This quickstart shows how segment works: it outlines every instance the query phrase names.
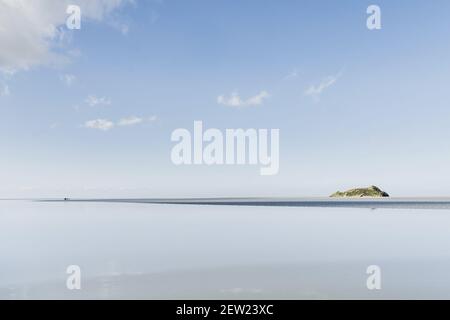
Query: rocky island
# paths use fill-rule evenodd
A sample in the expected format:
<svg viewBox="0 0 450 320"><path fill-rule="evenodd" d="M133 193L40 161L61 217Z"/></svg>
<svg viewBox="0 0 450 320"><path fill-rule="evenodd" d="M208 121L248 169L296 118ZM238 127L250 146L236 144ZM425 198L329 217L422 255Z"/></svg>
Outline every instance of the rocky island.
<svg viewBox="0 0 450 320"><path fill-rule="evenodd" d="M342 198L351 197L360 197L358 198L365 197L389 197L389 194L383 191L377 187L375 186L371 186L367 188L356 188L345 191L344 192L338 191L332 194L330 197L338 197Z"/></svg>

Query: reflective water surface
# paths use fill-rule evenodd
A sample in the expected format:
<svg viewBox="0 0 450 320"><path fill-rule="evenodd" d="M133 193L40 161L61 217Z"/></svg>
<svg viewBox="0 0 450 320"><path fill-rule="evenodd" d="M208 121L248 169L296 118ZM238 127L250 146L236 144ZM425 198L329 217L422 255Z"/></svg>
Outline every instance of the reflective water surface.
<svg viewBox="0 0 450 320"><path fill-rule="evenodd" d="M134 298L143 299L213 299L268 298L272 299L403 298L450 298L450 209L371 208L246 206L104 202L37 202L25 201L0 201L0 299L45 299L50 298L73 299L83 298L94 299ZM81 269L81 290L68 290L66 286L66 267L77 264ZM368 265L378 265L381 269L381 290L368 290L366 286Z"/></svg>

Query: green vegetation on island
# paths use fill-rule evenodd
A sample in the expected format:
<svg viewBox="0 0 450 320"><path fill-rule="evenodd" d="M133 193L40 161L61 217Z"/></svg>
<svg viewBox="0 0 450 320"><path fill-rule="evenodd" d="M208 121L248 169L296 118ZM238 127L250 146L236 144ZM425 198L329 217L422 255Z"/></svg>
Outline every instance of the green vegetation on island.
<svg viewBox="0 0 450 320"><path fill-rule="evenodd" d="M377 187L375 186L371 186L367 188L356 188L345 191L344 192L338 191L332 194L330 197L339 197L343 198L348 197L389 197L389 194L383 191Z"/></svg>

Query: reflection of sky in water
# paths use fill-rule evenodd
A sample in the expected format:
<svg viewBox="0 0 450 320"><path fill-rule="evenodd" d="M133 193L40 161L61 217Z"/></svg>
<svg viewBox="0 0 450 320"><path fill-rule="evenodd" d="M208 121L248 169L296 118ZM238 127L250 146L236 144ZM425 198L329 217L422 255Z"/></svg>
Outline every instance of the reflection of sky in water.
<svg viewBox="0 0 450 320"><path fill-rule="evenodd" d="M450 287L448 272L450 265L450 215L448 210L371 209L206 206L110 203L48 203L17 201L0 201L0 298L11 297L113 298L117 297L158 298L266 298L427 297L449 297L446 289ZM66 267L72 264L80 265L82 272L82 289L78 293L65 289ZM383 289L378 292L368 291L365 286L367 265L381 265Z"/></svg>

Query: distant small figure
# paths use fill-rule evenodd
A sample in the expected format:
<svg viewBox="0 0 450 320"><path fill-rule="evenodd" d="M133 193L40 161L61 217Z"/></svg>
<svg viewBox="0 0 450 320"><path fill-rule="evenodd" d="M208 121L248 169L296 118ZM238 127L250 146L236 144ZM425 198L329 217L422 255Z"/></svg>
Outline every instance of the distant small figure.
<svg viewBox="0 0 450 320"><path fill-rule="evenodd" d="M71 199L68 198L64 198L64 201L69 201Z"/></svg>

